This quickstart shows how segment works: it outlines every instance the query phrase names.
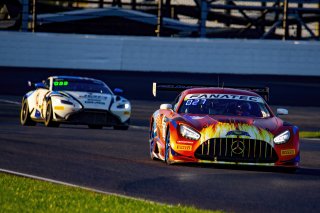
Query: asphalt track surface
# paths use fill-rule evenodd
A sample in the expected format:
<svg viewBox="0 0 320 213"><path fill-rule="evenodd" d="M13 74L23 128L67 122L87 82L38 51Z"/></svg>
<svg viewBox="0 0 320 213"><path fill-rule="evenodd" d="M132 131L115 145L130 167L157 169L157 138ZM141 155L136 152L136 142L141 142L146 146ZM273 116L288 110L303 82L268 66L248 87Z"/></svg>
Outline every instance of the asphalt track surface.
<svg viewBox="0 0 320 213"><path fill-rule="evenodd" d="M147 112L154 110L155 105L139 101L133 101L133 106L138 109L132 114L132 123L136 125L127 131L117 131L110 128L99 130L89 129L85 126L63 125L59 128L47 128L41 124L34 127L22 127L19 122L19 107L13 98L13 102L0 102L0 168L29 174L66 182L96 189L165 203L191 205L205 209L219 209L231 212L320 212L320 140L301 140L301 155L302 159L301 168L295 173L290 173L279 170L251 167L234 167L186 164L180 165L167 165L162 162L150 160L148 152L148 131L146 127L136 126L146 123Z"/></svg>

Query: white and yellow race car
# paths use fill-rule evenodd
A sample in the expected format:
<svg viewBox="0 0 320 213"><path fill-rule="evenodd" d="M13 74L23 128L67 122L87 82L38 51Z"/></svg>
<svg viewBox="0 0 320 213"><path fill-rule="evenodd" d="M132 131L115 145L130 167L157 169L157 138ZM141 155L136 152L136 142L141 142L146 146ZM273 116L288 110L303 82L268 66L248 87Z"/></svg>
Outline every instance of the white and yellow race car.
<svg viewBox="0 0 320 213"><path fill-rule="evenodd" d="M28 126L36 125L37 122L42 122L49 127L58 127L61 123L80 124L87 125L91 128L96 129L100 129L104 126L114 127L114 129L127 130L129 126L131 111L131 105L128 100L116 94L123 90L116 88L113 93L105 83L99 80L91 78L71 76L50 76L47 80L33 84L29 82L29 86L35 87L35 89L25 94L22 100L22 104L20 116L21 125Z"/></svg>

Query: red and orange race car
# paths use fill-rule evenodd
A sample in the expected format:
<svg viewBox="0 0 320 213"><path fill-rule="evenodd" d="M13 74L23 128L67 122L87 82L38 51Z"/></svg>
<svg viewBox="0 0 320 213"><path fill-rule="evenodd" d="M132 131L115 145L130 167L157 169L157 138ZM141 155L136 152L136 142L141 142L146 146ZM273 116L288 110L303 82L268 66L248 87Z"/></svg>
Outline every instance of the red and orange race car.
<svg viewBox="0 0 320 213"><path fill-rule="evenodd" d="M186 162L257 165L289 167L294 170L299 166L300 157L299 144L299 132L298 127L290 124L280 119L278 115L288 114L287 109L277 109L277 116L272 111L265 100L269 97L269 88L249 88L241 89L210 87L197 87L188 85L168 84L153 83L153 92L156 97L157 90L182 90L173 104L161 104L159 109L153 113L150 122L150 155L151 159L157 158L164 161L168 164Z"/></svg>

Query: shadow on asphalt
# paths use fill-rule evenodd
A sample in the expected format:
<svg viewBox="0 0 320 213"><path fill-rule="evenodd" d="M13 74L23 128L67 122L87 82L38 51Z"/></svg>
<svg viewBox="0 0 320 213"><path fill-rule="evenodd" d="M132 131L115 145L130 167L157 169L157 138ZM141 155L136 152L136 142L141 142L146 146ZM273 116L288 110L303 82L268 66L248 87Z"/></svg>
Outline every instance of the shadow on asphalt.
<svg viewBox="0 0 320 213"><path fill-rule="evenodd" d="M300 168L296 171L296 174L303 175L318 176L320 177L320 169L312 168L302 168L304 167Z"/></svg>
<svg viewBox="0 0 320 213"><path fill-rule="evenodd" d="M111 127L104 127L101 129L91 129L87 126L89 125L85 125L79 124L80 125L72 124L62 124L58 127L47 127L43 124L45 123L37 123L35 127L52 129L87 129L92 131L93 130L115 130Z"/></svg>
<svg viewBox="0 0 320 213"><path fill-rule="evenodd" d="M256 166L244 165L237 165L207 164L187 163L176 163L173 165L179 166L183 166L201 168L206 168L223 169L247 171L268 172L273 172L287 174L300 175L319 176L320 178L320 169L314 168L306 168L302 167L295 169L295 168L275 167Z"/></svg>

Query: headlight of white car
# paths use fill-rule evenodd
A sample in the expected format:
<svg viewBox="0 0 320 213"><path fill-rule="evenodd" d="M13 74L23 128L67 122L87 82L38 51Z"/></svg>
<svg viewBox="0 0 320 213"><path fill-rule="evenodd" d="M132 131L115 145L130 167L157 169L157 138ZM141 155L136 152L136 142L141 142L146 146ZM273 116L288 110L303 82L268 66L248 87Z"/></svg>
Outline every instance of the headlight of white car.
<svg viewBox="0 0 320 213"><path fill-rule="evenodd" d="M200 134L194 130L189 127L188 127L184 125L180 125L180 132L183 137L188 138L194 140L198 140L200 138Z"/></svg>
<svg viewBox="0 0 320 213"><path fill-rule="evenodd" d="M124 103L126 104L121 104L116 107L119 109L129 109L130 108L130 104L128 103Z"/></svg>
<svg viewBox="0 0 320 213"><path fill-rule="evenodd" d="M282 144L287 142L290 138L290 132L291 131L287 130L278 135L274 138L274 143L278 144Z"/></svg>

